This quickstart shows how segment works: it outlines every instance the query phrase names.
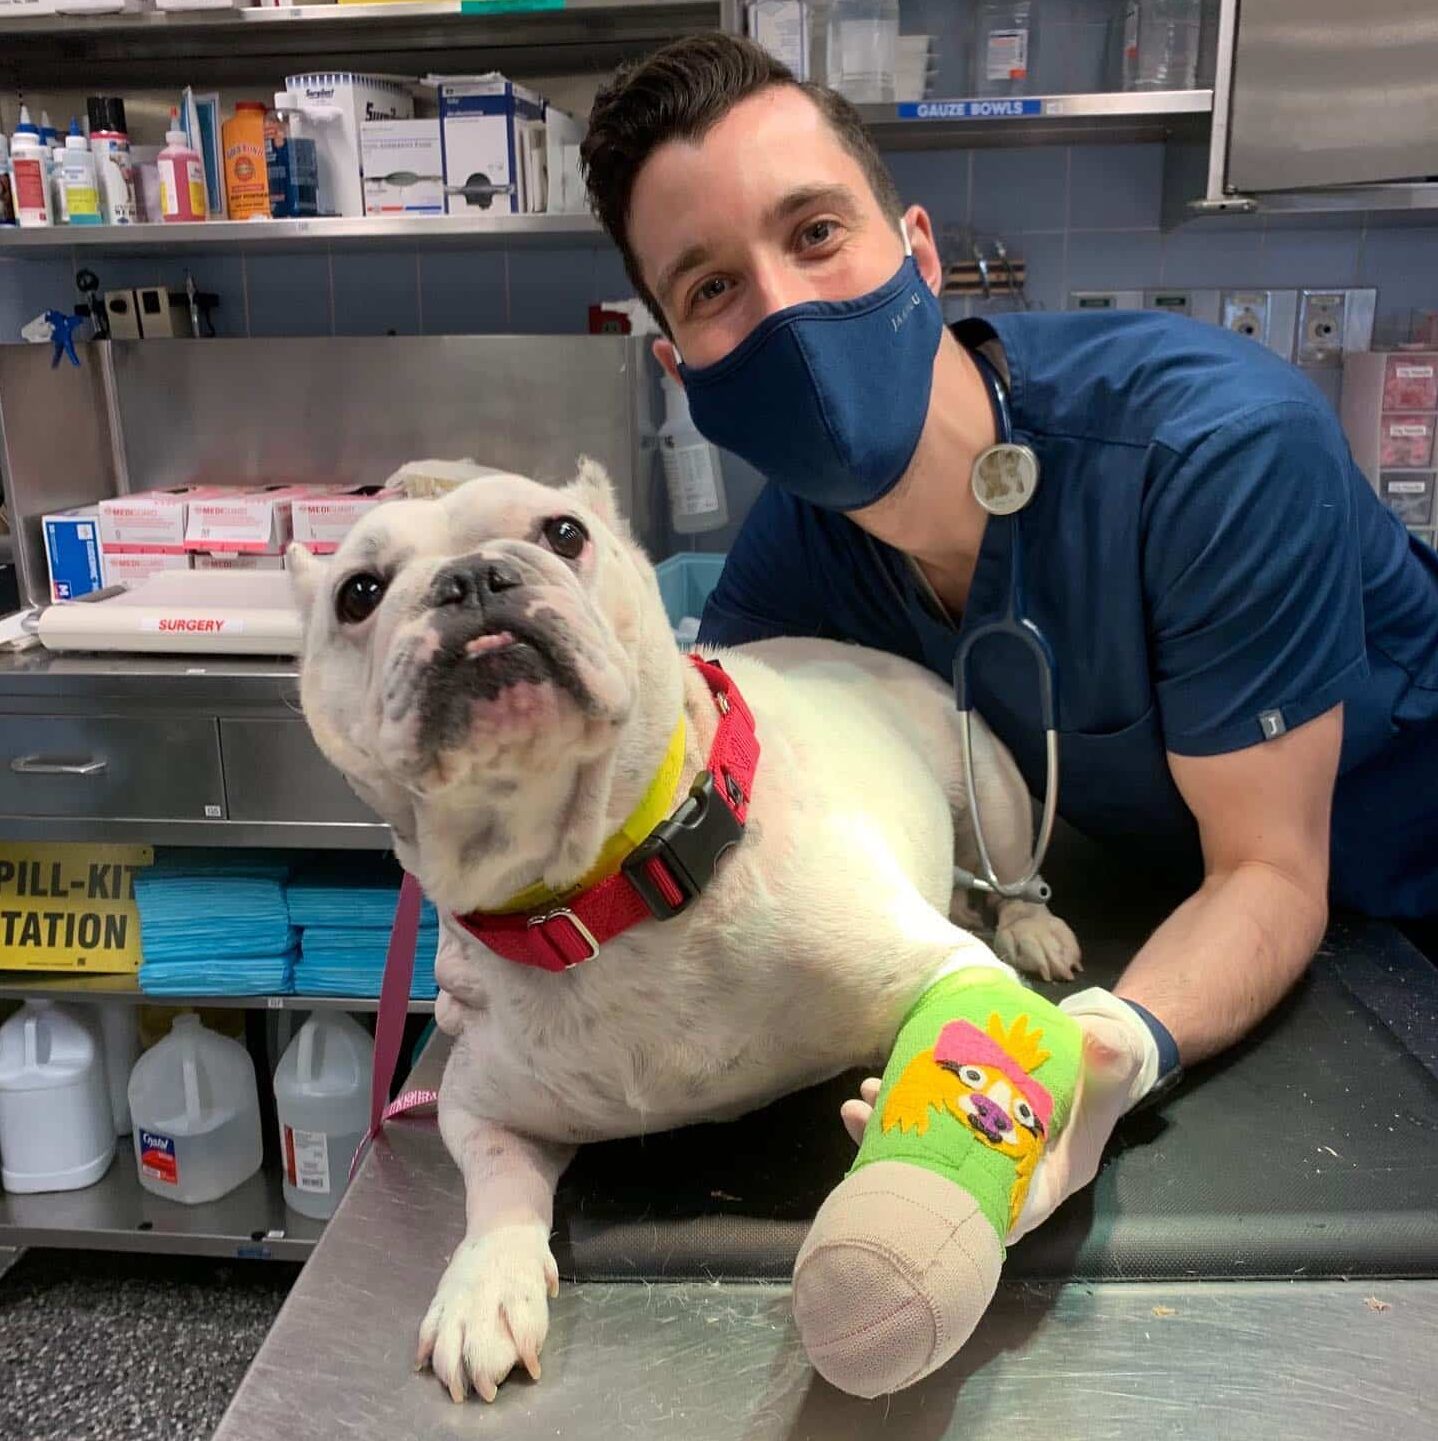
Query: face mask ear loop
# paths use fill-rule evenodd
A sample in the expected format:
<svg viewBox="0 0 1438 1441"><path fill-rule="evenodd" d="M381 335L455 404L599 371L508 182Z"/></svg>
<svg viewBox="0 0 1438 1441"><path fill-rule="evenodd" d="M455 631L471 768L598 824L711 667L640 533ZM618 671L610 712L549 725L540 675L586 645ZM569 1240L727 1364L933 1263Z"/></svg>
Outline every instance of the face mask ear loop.
<svg viewBox="0 0 1438 1441"><path fill-rule="evenodd" d="M905 220L901 217L899 222L901 237L903 241L906 258L912 258L913 254Z"/></svg>

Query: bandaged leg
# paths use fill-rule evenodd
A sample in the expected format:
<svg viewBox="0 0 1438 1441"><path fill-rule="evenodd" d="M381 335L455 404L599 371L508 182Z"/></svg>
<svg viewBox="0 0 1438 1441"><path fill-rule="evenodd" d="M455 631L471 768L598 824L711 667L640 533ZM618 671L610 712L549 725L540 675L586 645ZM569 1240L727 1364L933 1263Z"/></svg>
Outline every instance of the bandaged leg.
<svg viewBox="0 0 1438 1441"><path fill-rule="evenodd" d="M1034 1168L1068 1119L1081 1064L1081 1036L1077 1023L1001 969L972 966L940 976L915 1003L900 1030L854 1166L824 1203L801 1249L794 1271L794 1314L801 1339L813 1364L835 1387L868 1398L901 1389L946 1363L967 1340L993 1297L1005 1252L1003 1242L1021 1209Z"/></svg>

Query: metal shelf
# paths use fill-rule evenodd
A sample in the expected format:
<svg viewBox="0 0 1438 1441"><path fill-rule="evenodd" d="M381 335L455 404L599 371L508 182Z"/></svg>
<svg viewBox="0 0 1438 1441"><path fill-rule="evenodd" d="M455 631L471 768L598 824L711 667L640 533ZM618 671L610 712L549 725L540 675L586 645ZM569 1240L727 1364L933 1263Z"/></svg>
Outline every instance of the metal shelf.
<svg viewBox="0 0 1438 1441"><path fill-rule="evenodd" d="M307 1260L327 1223L299 1215L284 1204L280 1173L263 1170L217 1201L191 1206L160 1198L140 1187L130 1139L119 1137L116 1156L105 1176L93 1186L76 1191L23 1194L0 1192L0 1246L49 1246L81 1249L221 1256L260 1260Z"/></svg>
<svg viewBox="0 0 1438 1441"><path fill-rule="evenodd" d="M968 146L1159 141L1174 137L1203 137L1208 129L1213 102L1211 89L1159 92L1123 92L986 99L964 97L858 107L880 148L892 150Z"/></svg>
<svg viewBox="0 0 1438 1441"><path fill-rule="evenodd" d="M145 254L161 251L171 255L205 253L221 250L250 253L327 246L337 250L401 244L408 248L463 249L603 246L609 243L597 223L588 215L531 215L472 218L465 216L400 217L343 217L295 220L217 221L188 224L148 224L129 226L64 226L30 229L8 228L0 232L0 256L33 257L75 251L116 255Z"/></svg>
<svg viewBox="0 0 1438 1441"><path fill-rule="evenodd" d="M151 82L203 75L208 85L275 72L277 60L298 62L293 68L365 68L397 73L423 73L441 53L446 68L472 68L483 55L517 73L607 69L623 57L683 34L719 28L723 18L723 0L417 0L409 3L247 8L236 10L0 18L0 80L32 86L73 83L77 65L85 67L89 85Z"/></svg>
<svg viewBox="0 0 1438 1441"><path fill-rule="evenodd" d="M187 1006L226 1009L251 1009L309 1011L314 1010L377 1011L378 996L232 995L159 995L142 992L134 975L82 975L60 974L29 975L13 972L0 972L0 999L44 998L77 1001L113 1000L167 1006ZM411 998L407 1010L413 1014L430 1014L433 1010L433 1001Z"/></svg>

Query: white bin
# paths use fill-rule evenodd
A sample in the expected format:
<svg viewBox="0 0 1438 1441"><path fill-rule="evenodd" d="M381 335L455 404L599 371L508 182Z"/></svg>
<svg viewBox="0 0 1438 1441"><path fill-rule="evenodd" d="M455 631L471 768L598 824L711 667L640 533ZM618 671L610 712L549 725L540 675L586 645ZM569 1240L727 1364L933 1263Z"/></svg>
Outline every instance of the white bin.
<svg viewBox="0 0 1438 1441"><path fill-rule="evenodd" d="M132 1071L128 1091L140 1185L157 1195L189 1204L211 1201L231 1191L259 1169L262 1159L262 1137L255 1071L245 1047L204 1027L195 1014L177 1016L167 1037L139 1058Z"/></svg>
<svg viewBox="0 0 1438 1441"><path fill-rule="evenodd" d="M324 1220L334 1213L344 1189L351 1160L368 1127L373 1053L372 1039L361 1025L342 1012L312 1014L288 1046L277 1067L274 1085L280 1132L285 1203L304 1215Z"/></svg>
<svg viewBox="0 0 1438 1441"><path fill-rule="evenodd" d="M48 1000L30 1000L0 1028L0 1183L10 1193L73 1190L92 1185L106 1173L115 1152L115 1134L102 1054L94 1031L82 1014Z"/></svg>

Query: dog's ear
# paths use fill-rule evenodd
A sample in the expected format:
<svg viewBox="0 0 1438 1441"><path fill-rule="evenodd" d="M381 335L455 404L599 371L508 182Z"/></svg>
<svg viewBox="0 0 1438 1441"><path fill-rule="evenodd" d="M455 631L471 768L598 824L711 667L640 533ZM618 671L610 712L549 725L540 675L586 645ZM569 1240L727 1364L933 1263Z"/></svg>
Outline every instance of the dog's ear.
<svg viewBox="0 0 1438 1441"><path fill-rule="evenodd" d="M286 552L287 566L291 579L292 589L300 609L306 616L311 609L323 575L327 568L327 563L316 557L303 544L292 542Z"/></svg>
<svg viewBox="0 0 1438 1441"><path fill-rule="evenodd" d="M610 529L622 532L625 528L611 481L602 465L588 456L580 456L578 464L577 478L565 489L602 520Z"/></svg>

